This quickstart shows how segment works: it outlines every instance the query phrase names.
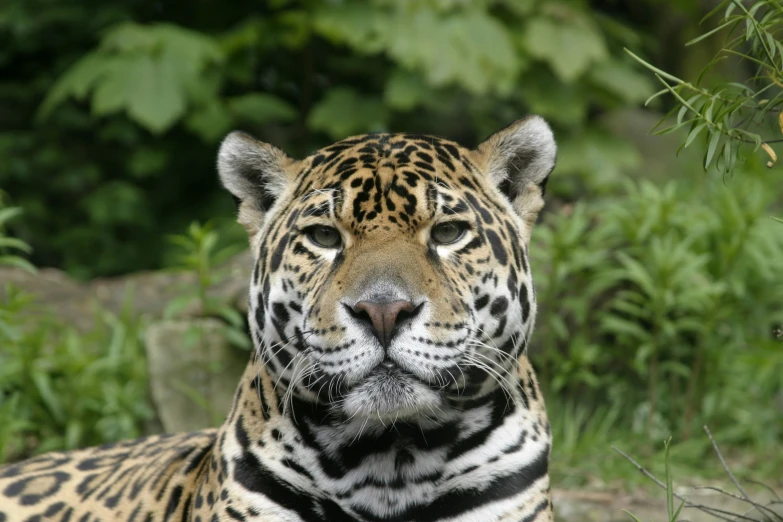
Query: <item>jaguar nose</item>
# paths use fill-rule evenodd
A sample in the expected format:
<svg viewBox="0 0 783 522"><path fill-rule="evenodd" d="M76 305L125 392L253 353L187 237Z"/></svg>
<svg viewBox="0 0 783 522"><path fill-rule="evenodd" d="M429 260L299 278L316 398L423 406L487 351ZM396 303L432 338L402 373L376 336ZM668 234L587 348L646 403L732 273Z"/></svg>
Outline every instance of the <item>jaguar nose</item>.
<svg viewBox="0 0 783 522"><path fill-rule="evenodd" d="M360 301L349 308L352 316L369 327L375 337L379 340L383 347L387 348L392 339L402 325L409 321L419 313L422 305L417 306L406 300L397 300L393 301Z"/></svg>

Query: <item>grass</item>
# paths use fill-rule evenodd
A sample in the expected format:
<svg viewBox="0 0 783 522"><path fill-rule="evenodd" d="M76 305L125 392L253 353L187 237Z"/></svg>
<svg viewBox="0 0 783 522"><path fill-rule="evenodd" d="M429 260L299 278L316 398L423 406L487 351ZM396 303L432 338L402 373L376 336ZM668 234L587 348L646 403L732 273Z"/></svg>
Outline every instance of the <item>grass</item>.
<svg viewBox="0 0 783 522"><path fill-rule="evenodd" d="M548 394L547 407L553 432L553 448L551 462L552 483L559 489L619 490L651 494L656 487L645 477L624 461L623 457L611 450L615 447L643 462L651 463L649 469L657 476L665 476L667 463L673 475L692 481L722 479L726 471L719 460L715 458L713 444L706 435L694 436L687 440L677 440L667 437L654 438L634 429L633 421L623 410L626 405L591 405L570 399L563 400ZM726 460L737 476L774 483L781 480L780 471L783 467L783 453L765 444L733 446L723 443L723 450ZM721 432L714 436L720 442ZM665 446L661 443L671 440Z"/></svg>

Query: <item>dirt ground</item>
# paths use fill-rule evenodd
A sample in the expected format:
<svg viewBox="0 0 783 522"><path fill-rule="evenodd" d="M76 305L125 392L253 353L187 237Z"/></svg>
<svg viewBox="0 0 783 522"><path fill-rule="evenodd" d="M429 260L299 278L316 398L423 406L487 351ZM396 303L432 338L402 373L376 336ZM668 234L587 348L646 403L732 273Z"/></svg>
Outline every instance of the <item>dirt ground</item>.
<svg viewBox="0 0 783 522"><path fill-rule="evenodd" d="M624 510L631 512L642 522L668 522L665 491L647 491L632 495L625 493L598 491L565 490L553 489L553 499L557 522L629 522L633 520ZM684 508L677 522L712 522L723 520L749 521L753 520L778 522L783 520L783 503L770 492L757 488L747 491L750 497L780 514L781 518L765 518L747 502L721 494L716 491L690 488L675 488L677 493L687 498L690 502L723 511L718 513L723 519L694 508ZM721 484L728 491L735 494L727 485ZM675 499L675 508L679 505Z"/></svg>

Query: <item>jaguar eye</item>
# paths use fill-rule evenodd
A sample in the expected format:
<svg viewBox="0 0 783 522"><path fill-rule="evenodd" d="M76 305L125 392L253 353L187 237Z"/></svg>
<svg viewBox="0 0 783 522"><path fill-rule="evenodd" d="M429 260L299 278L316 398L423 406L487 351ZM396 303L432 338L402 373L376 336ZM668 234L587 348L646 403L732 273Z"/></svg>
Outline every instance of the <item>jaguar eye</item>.
<svg viewBox="0 0 783 522"><path fill-rule="evenodd" d="M310 240L320 247L333 249L341 247L342 239L338 230L332 227L320 225L310 227L305 231Z"/></svg>
<svg viewBox="0 0 783 522"><path fill-rule="evenodd" d="M434 243L444 245L454 243L462 238L467 228L467 224L463 222L452 222L454 221L437 224L431 229L431 238Z"/></svg>

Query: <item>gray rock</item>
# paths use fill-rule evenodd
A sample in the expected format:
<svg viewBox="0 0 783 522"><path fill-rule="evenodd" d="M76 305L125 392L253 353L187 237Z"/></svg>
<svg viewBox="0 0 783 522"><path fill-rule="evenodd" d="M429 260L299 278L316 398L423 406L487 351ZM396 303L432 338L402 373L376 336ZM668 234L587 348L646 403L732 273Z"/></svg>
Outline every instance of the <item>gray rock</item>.
<svg viewBox="0 0 783 522"><path fill-rule="evenodd" d="M129 293L130 305L135 313L154 319L161 318L167 304L176 297L182 295L183 289L196 286L195 274L179 271L140 272L119 277L99 278L85 283L74 281L61 270L45 268L34 274L15 268L0 267L0 298L2 298L2 288L9 283L36 296L38 302L53 311L57 317L83 331L91 329L94 325L96 308L117 313L121 310ZM223 277L221 282L209 290L209 295L229 304L242 312L247 312L247 290L252 264L250 252L246 250L229 260L221 269ZM199 316L199 310L194 305L184 311L184 315Z"/></svg>
<svg viewBox="0 0 783 522"><path fill-rule="evenodd" d="M106 310L117 314L127 305L136 316L143 316L152 322L144 335L149 368L151 394L158 419L153 419L147 429L157 432L159 419L165 432L189 431L219 424L229 410L235 388L249 357L249 353L229 345L221 331L224 326L219 320L200 318L201 311L195 303L179 313L180 320L159 322L169 302L196 286L194 273L175 271L142 272L114 278L100 278L84 283L73 280L62 271L55 269L42 269L36 274L13 268L2 267L0 271L0 299L4 298L2 289L9 283L35 296L41 308L30 309L32 313L48 312L54 315L61 321L83 331L94 329L98 310ZM246 250L220 267L221 281L208 291L209 295L243 312L247 312L247 286L252 267L250 253Z"/></svg>
<svg viewBox="0 0 783 522"><path fill-rule="evenodd" d="M165 321L150 325L146 332L146 346L152 399L165 432L171 433L196 430L219 425L229 411L237 383L250 357L250 353L230 345L221 331L225 325L216 319L201 319Z"/></svg>

